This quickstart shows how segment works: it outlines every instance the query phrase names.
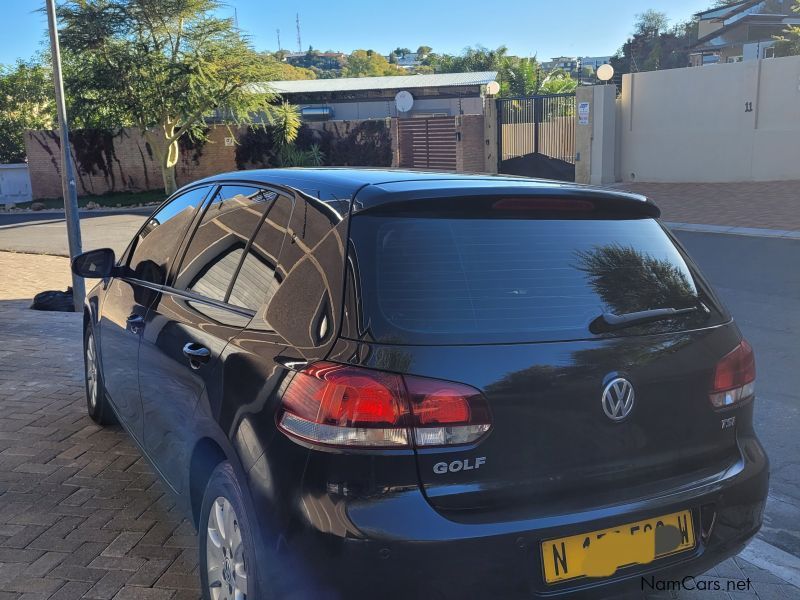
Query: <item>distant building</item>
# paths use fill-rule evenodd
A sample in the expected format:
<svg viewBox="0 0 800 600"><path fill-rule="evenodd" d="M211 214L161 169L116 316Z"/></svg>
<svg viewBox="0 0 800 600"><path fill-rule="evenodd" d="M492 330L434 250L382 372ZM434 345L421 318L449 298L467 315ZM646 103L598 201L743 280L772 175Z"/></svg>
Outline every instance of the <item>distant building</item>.
<svg viewBox="0 0 800 600"><path fill-rule="evenodd" d="M793 0L747 0L737 3L700 12L695 15L699 20L698 31L699 40L691 47L690 62L692 66L761 59L774 57L775 36L781 36L789 24L800 24L800 15L792 11Z"/></svg>
<svg viewBox="0 0 800 600"><path fill-rule="evenodd" d="M412 52L411 53L407 53L400 56L395 55L394 60L396 65L405 69L412 69L421 65L421 61L418 53ZM385 57L391 61L392 59L392 55Z"/></svg>
<svg viewBox="0 0 800 600"><path fill-rule="evenodd" d="M612 56L587 56L580 58L582 68L589 68L593 73L601 66L605 64L610 64Z"/></svg>
<svg viewBox="0 0 800 600"><path fill-rule="evenodd" d="M545 61L541 63L542 70L551 71L557 69L562 69L571 73L577 71L578 57L561 56L552 58L550 61Z"/></svg>
<svg viewBox="0 0 800 600"><path fill-rule="evenodd" d="M562 56L553 58L549 61L545 61L541 63L543 70L550 71L557 69L562 69L573 75L588 68L593 72L602 65L610 62L612 56L595 56L573 57Z"/></svg>
<svg viewBox="0 0 800 600"><path fill-rule="evenodd" d="M352 120L397 117L404 118L482 114L487 85L497 79L497 72L483 72L427 74L375 77L322 79L308 80L278 81L261 84L280 94L282 98L299 107L304 120ZM410 109L404 112L397 109L395 97L401 91L407 91L412 97Z"/></svg>

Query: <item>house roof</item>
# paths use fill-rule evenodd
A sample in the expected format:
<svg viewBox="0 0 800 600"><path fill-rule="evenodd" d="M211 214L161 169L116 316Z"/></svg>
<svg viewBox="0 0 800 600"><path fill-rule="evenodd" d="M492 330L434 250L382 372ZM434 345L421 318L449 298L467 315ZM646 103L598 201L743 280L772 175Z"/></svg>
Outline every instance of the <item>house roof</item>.
<svg viewBox="0 0 800 600"><path fill-rule="evenodd" d="M713 13L722 13L717 18L726 18L744 10L762 1L763 0L745 0L738 3L725 6L720 6L696 13L693 15L703 18L704 14L708 18L716 18L712 16L707 16Z"/></svg>
<svg viewBox="0 0 800 600"><path fill-rule="evenodd" d="M483 72L428 74L373 77L277 81L253 84L258 89L263 89L263 85L280 94L355 91L420 88L425 87L455 87L484 85L496 80L497 76L497 71L487 71Z"/></svg>
<svg viewBox="0 0 800 600"><path fill-rule="evenodd" d="M787 15L779 14L750 14L730 24L720 28L697 40L689 49L700 49L704 47L713 40L721 37L732 30L753 22L758 22L778 25L791 23L795 20ZM742 43L741 41L731 42L724 42L712 45L708 48L714 49L728 45Z"/></svg>

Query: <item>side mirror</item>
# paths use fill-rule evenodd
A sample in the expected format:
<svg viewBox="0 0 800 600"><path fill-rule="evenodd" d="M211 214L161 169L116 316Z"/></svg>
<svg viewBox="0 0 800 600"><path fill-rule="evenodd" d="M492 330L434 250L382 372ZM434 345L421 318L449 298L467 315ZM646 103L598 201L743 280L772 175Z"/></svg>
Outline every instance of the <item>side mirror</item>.
<svg viewBox="0 0 800 600"><path fill-rule="evenodd" d="M108 248L102 248L83 253L77 256L72 260L71 267L73 273L84 278L107 278L113 275L115 267L115 255L113 250Z"/></svg>

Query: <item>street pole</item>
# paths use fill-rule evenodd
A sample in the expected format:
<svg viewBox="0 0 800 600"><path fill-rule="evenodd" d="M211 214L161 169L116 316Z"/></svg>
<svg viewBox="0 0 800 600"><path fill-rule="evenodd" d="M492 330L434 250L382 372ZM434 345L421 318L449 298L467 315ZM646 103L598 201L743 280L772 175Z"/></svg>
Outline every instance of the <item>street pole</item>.
<svg viewBox="0 0 800 600"><path fill-rule="evenodd" d="M81 233L80 228L76 185L70 151L69 134L64 96L59 42L56 17L55 0L46 0L52 59L53 76L58 120L60 133L62 192L64 203L70 259L81 253ZM73 304L75 312L82 312L85 292L83 279L72 273Z"/></svg>

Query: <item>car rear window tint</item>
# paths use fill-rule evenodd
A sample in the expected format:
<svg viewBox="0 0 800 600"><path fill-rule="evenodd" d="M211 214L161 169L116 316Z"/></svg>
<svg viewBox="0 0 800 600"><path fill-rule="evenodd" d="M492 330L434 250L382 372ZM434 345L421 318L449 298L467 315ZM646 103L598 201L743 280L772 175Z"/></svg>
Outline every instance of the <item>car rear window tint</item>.
<svg viewBox="0 0 800 600"><path fill-rule="evenodd" d="M372 334L382 340L424 343L555 340L590 337L589 324L603 312L621 314L657 308L694 306L698 301L698 291L692 275L681 254L655 220L556 220L378 217L364 215L353 218L352 234L357 250L362 290L363 308ZM693 322L692 317L623 330L622 335L649 329L679 329Z"/></svg>
<svg viewBox="0 0 800 600"><path fill-rule="evenodd" d="M221 187L210 203L192 237L175 280L174 287L188 290L213 300L226 301L227 292L241 264L248 241L256 230L262 218L277 196L274 192L249 186L230 185Z"/></svg>

